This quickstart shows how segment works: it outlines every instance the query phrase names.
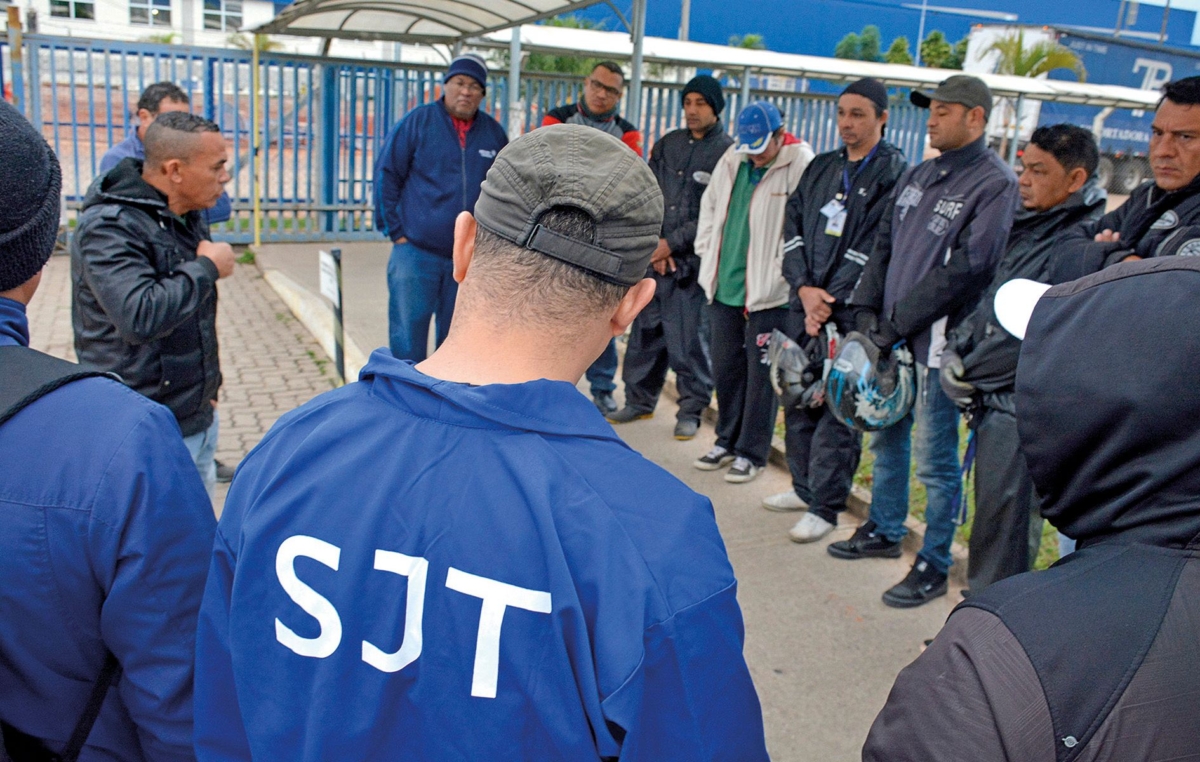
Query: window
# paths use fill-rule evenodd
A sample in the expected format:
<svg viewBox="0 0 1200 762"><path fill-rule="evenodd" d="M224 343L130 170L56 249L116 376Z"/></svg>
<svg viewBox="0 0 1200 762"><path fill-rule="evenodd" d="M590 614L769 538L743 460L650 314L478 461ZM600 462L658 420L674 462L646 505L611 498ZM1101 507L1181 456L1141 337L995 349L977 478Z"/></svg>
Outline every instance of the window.
<svg viewBox="0 0 1200 762"><path fill-rule="evenodd" d="M204 0L204 29L211 30L234 32L242 26L242 0Z"/></svg>
<svg viewBox="0 0 1200 762"><path fill-rule="evenodd" d="M50 10L52 16L80 19L94 20L95 16L94 4L93 0L50 0Z"/></svg>
<svg viewBox="0 0 1200 762"><path fill-rule="evenodd" d="M141 25L171 27L171 7L170 0L130 0L130 24Z"/></svg>

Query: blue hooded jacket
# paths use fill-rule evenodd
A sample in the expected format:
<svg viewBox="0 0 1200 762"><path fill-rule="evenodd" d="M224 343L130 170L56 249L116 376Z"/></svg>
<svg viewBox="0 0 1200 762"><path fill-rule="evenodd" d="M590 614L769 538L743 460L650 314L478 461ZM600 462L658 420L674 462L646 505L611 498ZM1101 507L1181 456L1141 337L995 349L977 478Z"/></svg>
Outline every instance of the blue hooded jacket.
<svg viewBox="0 0 1200 762"><path fill-rule="evenodd" d="M742 652L743 630L734 577L708 501L627 447L586 398L568 383L547 380L482 387L439 381L378 350L356 383L325 394L283 417L242 464L220 521L200 622L197 649L197 754L203 760L288 759L553 760L766 760L761 710Z"/></svg>
<svg viewBox="0 0 1200 762"><path fill-rule="evenodd" d="M121 675L109 690L80 761L192 760L194 632L216 521L210 503L172 414L164 407L108 378L88 378L71 382L29 405L0 427L0 623L0 720L44 741L55 752L65 746L110 650L120 663ZM28 345L28 328L22 304L0 297L0 345Z"/></svg>
<svg viewBox="0 0 1200 762"><path fill-rule="evenodd" d="M480 187L497 154L508 142L503 128L482 109L477 112L466 135L466 147L461 146L453 119L439 100L411 110L388 134L376 157L374 188L376 226L392 241L404 238L421 249L448 258L452 256L453 232L456 216L463 211L473 211L480 192Z"/></svg>

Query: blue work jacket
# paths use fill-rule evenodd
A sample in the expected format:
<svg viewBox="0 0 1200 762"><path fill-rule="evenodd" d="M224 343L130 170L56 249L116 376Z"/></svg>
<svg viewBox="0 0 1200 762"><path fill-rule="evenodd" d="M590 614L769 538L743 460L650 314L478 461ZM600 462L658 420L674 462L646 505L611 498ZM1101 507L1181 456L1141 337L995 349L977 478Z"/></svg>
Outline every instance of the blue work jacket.
<svg viewBox="0 0 1200 762"><path fill-rule="evenodd" d="M0 426L0 652L0 719L57 751L66 744L110 651L121 667L79 759L82 761L194 760L192 687L196 621L216 523L211 504L170 411L115 381L97 377L73 381L39 399ZM0 345L28 345L28 329L22 304L0 297Z"/></svg>
<svg viewBox="0 0 1200 762"><path fill-rule="evenodd" d="M281 418L239 469L220 522L201 615L197 651L197 754L203 760L288 759L537 760L766 760L760 707L743 655L743 626L733 573L709 502L626 446L586 398L568 383L547 380L478 387L436 380L381 351L374 353L359 382L325 394Z"/></svg>
<svg viewBox="0 0 1200 762"><path fill-rule="evenodd" d="M488 114L479 109L466 134L466 146L461 145L451 116L439 100L410 111L388 134L377 155L374 178L375 220L377 228L393 241L404 238L421 249L447 258L452 256L454 221L462 211L473 212L483 181L497 154L508 142L502 127Z"/></svg>
<svg viewBox="0 0 1200 762"><path fill-rule="evenodd" d="M106 173L118 164L123 159L131 157L143 162L145 158L145 151L144 144L138 135L136 126L125 139L109 148L102 158L99 167L99 173ZM205 221L211 225L227 221L232 217L232 202L227 193L223 192L214 206L203 211Z"/></svg>

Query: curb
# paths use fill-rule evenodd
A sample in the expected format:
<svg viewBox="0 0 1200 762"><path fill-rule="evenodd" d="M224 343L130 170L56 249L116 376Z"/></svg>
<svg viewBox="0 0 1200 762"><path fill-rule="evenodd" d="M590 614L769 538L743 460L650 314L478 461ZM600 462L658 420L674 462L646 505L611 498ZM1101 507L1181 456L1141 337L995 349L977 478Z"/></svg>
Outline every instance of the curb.
<svg viewBox="0 0 1200 762"><path fill-rule="evenodd" d="M331 360L336 354L333 332L333 311L326 302L278 270L259 267L262 276L286 305L295 317L315 339ZM344 336L344 362L347 382L356 380L367 361L367 356L347 332Z"/></svg>
<svg viewBox="0 0 1200 762"><path fill-rule="evenodd" d="M951 545L952 564L949 575L951 581L965 587L967 583L968 550L956 541ZM915 556L922 546L926 529L925 523L909 516L904 523L908 531L902 543L903 550ZM869 516L871 501L871 493L855 484L847 501L848 511L861 521L865 522ZM788 469L784 441L775 435L772 441L770 454L768 459L769 463L785 470ZM663 394L677 402L679 397L673 373L669 373L663 387ZM716 397L704 411L703 419L714 426L717 419ZM623 359L625 347L622 342L618 340L618 350Z"/></svg>

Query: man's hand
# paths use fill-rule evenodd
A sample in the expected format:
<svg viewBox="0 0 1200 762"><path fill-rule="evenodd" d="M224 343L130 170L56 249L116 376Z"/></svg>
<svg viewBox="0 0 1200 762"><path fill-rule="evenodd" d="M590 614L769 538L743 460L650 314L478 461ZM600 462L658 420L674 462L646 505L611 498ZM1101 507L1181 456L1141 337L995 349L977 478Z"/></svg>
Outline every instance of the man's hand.
<svg viewBox="0 0 1200 762"><path fill-rule="evenodd" d="M825 321L815 319L811 316L806 315L805 320L805 331L808 336L818 336Z"/></svg>
<svg viewBox="0 0 1200 762"><path fill-rule="evenodd" d="M1118 242L1120 239L1120 232L1109 229L1105 229L1094 236L1094 240L1097 242Z"/></svg>
<svg viewBox="0 0 1200 762"><path fill-rule="evenodd" d="M406 244L409 240L407 238L402 236L394 241L395 244L400 245Z"/></svg>
<svg viewBox="0 0 1200 762"><path fill-rule="evenodd" d="M806 325L809 319L819 321L818 326L827 321L832 314L832 309L829 305L835 303L837 299L823 289L806 285L799 288L798 293L806 314Z"/></svg>
<svg viewBox="0 0 1200 762"><path fill-rule="evenodd" d="M1128 262L1140 260L1143 258L1135 254L1130 254L1122 259L1121 262Z"/></svg>
<svg viewBox="0 0 1200 762"><path fill-rule="evenodd" d="M977 389L971 384L963 380L964 366L962 359L955 353L948 351L943 351L940 357L940 370L939 379L943 390L950 399L959 407L965 409L970 407L973 402Z"/></svg>
<svg viewBox="0 0 1200 762"><path fill-rule="evenodd" d="M214 263L217 268L219 278L226 278L234 273L235 255L231 246L227 242L216 243L206 240L199 243L196 256L208 258Z"/></svg>
<svg viewBox="0 0 1200 762"><path fill-rule="evenodd" d="M665 238L660 238L658 244L651 257L651 264L656 273L660 275L666 275L668 271L673 272L677 269L673 259L671 250Z"/></svg>

